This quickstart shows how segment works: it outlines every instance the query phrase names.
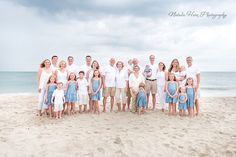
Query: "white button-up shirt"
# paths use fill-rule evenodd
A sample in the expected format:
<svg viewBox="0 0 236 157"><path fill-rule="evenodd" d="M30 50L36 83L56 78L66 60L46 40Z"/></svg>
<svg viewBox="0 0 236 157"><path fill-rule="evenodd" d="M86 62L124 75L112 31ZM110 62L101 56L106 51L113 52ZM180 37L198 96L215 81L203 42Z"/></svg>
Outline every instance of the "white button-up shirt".
<svg viewBox="0 0 236 157"><path fill-rule="evenodd" d="M141 82L145 83L145 79L143 75L141 73L140 71L138 77L135 76L134 73L131 74L129 78L129 87L134 89L136 91L140 90L139 89L139 85Z"/></svg>
<svg viewBox="0 0 236 157"><path fill-rule="evenodd" d="M116 88L126 88L126 81L128 81L128 70L123 68L120 72L117 68L115 78Z"/></svg>

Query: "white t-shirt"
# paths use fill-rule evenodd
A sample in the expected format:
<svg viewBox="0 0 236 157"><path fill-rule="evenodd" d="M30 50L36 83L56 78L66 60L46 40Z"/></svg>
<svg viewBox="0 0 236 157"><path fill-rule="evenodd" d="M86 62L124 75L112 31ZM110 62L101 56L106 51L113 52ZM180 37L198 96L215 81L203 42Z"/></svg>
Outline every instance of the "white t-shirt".
<svg viewBox="0 0 236 157"><path fill-rule="evenodd" d="M149 79L153 80L156 79L156 76L158 68L157 69L158 66L154 64L152 65L153 64L148 64L147 66L146 64L144 71L143 71L146 78Z"/></svg>
<svg viewBox="0 0 236 157"><path fill-rule="evenodd" d="M79 71L84 71L84 72L86 76L87 72L91 69L91 66L89 66L85 64L83 65L79 68Z"/></svg>
<svg viewBox="0 0 236 157"><path fill-rule="evenodd" d="M68 65L67 68L67 69L69 76L71 72L72 74L72 72L76 74L77 77L78 75L79 67L77 65L73 64L72 65Z"/></svg>
<svg viewBox="0 0 236 157"><path fill-rule="evenodd" d="M126 86L126 81L128 81L128 70L123 68L120 72L117 68L115 78L115 84L116 88L125 88Z"/></svg>
<svg viewBox="0 0 236 157"><path fill-rule="evenodd" d="M79 92L78 93L82 95L86 95L87 94L88 96L88 89L87 91L88 87L87 89L88 85L88 81L84 78L82 80L80 79L77 80L78 84Z"/></svg>
<svg viewBox="0 0 236 157"><path fill-rule="evenodd" d="M54 104L63 104L64 96L64 92L61 88L61 90L55 89L57 90L54 90L52 97L53 99L54 97Z"/></svg>
<svg viewBox="0 0 236 157"><path fill-rule="evenodd" d="M54 74L55 72L58 68L59 67L52 65L54 64L51 64L50 68Z"/></svg>
<svg viewBox="0 0 236 157"><path fill-rule="evenodd" d="M106 87L115 87L115 80L116 72L116 68L109 65L107 66L106 66L102 72L102 75L105 76L105 83Z"/></svg>
<svg viewBox="0 0 236 157"><path fill-rule="evenodd" d="M197 76L195 75L200 74L200 69L199 71L198 67L192 65L191 67L187 67L186 70L186 79L190 77L193 78L194 84L195 87L197 84Z"/></svg>
<svg viewBox="0 0 236 157"><path fill-rule="evenodd" d="M143 75L141 73L140 71L138 77L135 77L134 73L131 74L129 78L129 87L134 89L136 91L140 90L139 89L139 85L141 82L145 83L145 79Z"/></svg>

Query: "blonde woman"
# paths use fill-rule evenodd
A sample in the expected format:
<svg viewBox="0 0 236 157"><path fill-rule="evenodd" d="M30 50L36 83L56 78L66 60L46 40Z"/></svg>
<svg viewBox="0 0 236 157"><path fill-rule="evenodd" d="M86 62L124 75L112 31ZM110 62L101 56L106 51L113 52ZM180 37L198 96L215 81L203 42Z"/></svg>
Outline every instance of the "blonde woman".
<svg viewBox="0 0 236 157"><path fill-rule="evenodd" d="M63 88L65 95L67 81L68 79L68 74L69 76L67 69L66 70L67 65L65 61L63 60L61 61L60 61L58 66L59 66L57 70L56 69L55 74L57 78L57 82L61 82L63 85L62 90ZM65 103L63 106L64 106L63 113L65 108Z"/></svg>
<svg viewBox="0 0 236 157"><path fill-rule="evenodd" d="M125 68L124 70L124 63L120 61L119 60L116 64L116 68L115 83L116 90L114 91L116 91L115 98L117 104L118 110L119 113L121 110L121 102L123 106L122 107L122 111L125 111L126 103L126 93L128 86L128 72Z"/></svg>

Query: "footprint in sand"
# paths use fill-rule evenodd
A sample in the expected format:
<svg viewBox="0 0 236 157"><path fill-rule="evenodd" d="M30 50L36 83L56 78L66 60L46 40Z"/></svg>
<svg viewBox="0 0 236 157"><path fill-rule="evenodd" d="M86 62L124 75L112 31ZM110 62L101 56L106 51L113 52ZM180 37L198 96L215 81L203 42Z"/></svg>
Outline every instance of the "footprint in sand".
<svg viewBox="0 0 236 157"><path fill-rule="evenodd" d="M118 151L116 151L114 156L117 157L127 157L129 156L122 151L120 150Z"/></svg>
<svg viewBox="0 0 236 157"><path fill-rule="evenodd" d="M105 150L103 148L99 147L97 149L99 152L104 154L105 152Z"/></svg>

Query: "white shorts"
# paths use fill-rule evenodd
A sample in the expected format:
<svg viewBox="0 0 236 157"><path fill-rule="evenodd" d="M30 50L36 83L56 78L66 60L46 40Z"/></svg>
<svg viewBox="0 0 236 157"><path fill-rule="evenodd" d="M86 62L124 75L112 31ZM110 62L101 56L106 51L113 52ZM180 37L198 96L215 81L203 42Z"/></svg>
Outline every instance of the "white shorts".
<svg viewBox="0 0 236 157"><path fill-rule="evenodd" d="M83 96L83 94L79 94L78 97L78 104L81 105L87 105L88 103L89 98L88 94L84 94Z"/></svg>
<svg viewBox="0 0 236 157"><path fill-rule="evenodd" d="M63 104L54 104L54 112L62 111L63 109Z"/></svg>
<svg viewBox="0 0 236 157"><path fill-rule="evenodd" d="M116 99L116 103L121 103L122 101L122 104L126 104L126 93L125 88L116 88L115 99Z"/></svg>

